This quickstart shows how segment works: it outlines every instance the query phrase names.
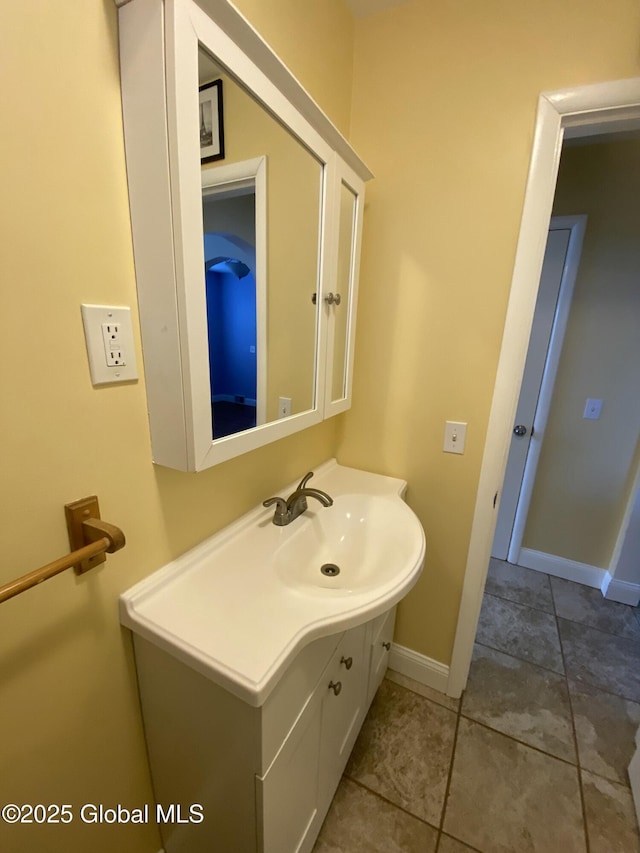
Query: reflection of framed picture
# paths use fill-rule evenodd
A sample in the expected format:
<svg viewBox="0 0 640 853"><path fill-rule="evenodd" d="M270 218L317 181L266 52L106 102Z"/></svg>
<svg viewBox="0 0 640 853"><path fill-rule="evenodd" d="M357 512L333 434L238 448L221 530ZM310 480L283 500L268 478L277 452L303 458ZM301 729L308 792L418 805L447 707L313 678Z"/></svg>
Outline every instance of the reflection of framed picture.
<svg viewBox="0 0 640 853"><path fill-rule="evenodd" d="M200 142L201 162L205 163L225 158L224 148L223 102L222 87L222 80L218 79L199 87Z"/></svg>

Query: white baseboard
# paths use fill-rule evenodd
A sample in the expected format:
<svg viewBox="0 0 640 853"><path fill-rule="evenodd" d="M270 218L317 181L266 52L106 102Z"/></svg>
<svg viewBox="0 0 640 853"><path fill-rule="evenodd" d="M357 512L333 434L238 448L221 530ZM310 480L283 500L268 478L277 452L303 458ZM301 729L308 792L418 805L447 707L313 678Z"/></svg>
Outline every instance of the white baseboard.
<svg viewBox="0 0 640 853"><path fill-rule="evenodd" d="M615 579L609 572L605 572L605 577L602 582L601 589L602 594L607 600L611 600L636 607L640 602L640 584Z"/></svg>
<svg viewBox="0 0 640 853"><path fill-rule="evenodd" d="M522 548L517 563L522 567L544 572L553 576L583 584L600 590L606 599L634 606L640 604L640 584L617 580L605 569L530 549Z"/></svg>
<svg viewBox="0 0 640 853"><path fill-rule="evenodd" d="M557 577L586 585L601 590L607 573L605 569L530 549L522 548L518 560L520 566L549 574Z"/></svg>
<svg viewBox="0 0 640 853"><path fill-rule="evenodd" d="M424 685L443 693L446 693L450 667L439 662L393 642L389 657L389 668Z"/></svg>

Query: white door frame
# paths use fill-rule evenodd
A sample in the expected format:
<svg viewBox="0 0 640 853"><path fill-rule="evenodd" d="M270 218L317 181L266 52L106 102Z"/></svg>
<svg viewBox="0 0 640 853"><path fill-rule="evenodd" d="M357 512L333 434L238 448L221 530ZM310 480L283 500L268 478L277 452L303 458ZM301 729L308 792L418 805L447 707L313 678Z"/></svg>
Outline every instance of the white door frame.
<svg viewBox="0 0 640 853"><path fill-rule="evenodd" d="M479 481L455 639L446 693L458 698L466 685L481 606L497 516L496 497L502 488L511 435L525 362L555 191L563 137L583 136L640 126L640 78L624 80L561 90L540 94L533 148L510 294Z"/></svg>
<svg viewBox="0 0 640 853"><path fill-rule="evenodd" d="M535 379L537 398L531 423L524 422L531 431L523 472L520 466L522 462L509 456L498 517L498 529L504 527L503 550L507 533L505 522L510 526L507 560L512 563L518 563L524 531L547 422L574 290L587 221L587 215L552 216L548 233L554 230L570 231L565 258L559 282L549 294L555 299L555 309L551 320L546 320L544 341L540 342L534 355ZM506 483L511 464L517 466L516 475L521 473L518 494L513 494L508 508L505 501ZM526 377L532 355L530 345L527 356ZM518 407L522 408L521 400L525 384L523 380ZM512 436L511 445L516 440ZM538 368L544 357L544 363Z"/></svg>
<svg viewBox="0 0 640 853"><path fill-rule="evenodd" d="M267 391L267 221L267 159L264 155L253 159L202 169L201 180L203 194L243 187L252 187L255 200L255 267L253 271L256 288L256 426L266 423Z"/></svg>

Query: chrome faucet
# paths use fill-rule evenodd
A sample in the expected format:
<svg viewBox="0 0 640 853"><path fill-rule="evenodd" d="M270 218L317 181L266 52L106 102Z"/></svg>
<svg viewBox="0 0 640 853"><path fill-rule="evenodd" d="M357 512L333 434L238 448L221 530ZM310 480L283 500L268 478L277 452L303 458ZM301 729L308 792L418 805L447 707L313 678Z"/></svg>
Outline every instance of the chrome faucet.
<svg viewBox="0 0 640 853"><path fill-rule="evenodd" d="M272 523L278 526L287 526L308 508L307 497L315 498L326 507L332 506L333 502L332 498L326 493L318 489L306 487L309 479L313 476L313 472L309 472L303 478L294 492L286 499L278 496L269 498L262 503L265 508L277 504Z"/></svg>

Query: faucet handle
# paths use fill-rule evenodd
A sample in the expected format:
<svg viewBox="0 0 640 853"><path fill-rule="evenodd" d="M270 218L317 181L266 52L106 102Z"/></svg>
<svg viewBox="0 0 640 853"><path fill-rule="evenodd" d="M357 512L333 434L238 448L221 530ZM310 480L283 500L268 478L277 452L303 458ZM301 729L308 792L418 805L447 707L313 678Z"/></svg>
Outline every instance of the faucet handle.
<svg viewBox="0 0 640 853"><path fill-rule="evenodd" d="M309 480L314 476L314 472L310 471L312 472L309 472L303 477L298 486L297 489L300 490L305 488Z"/></svg>
<svg viewBox="0 0 640 853"><path fill-rule="evenodd" d="M275 517L280 517L287 514L287 503L285 499L279 496L275 496L270 498L263 501L263 507L269 507L273 505L273 504L277 504L275 512Z"/></svg>

